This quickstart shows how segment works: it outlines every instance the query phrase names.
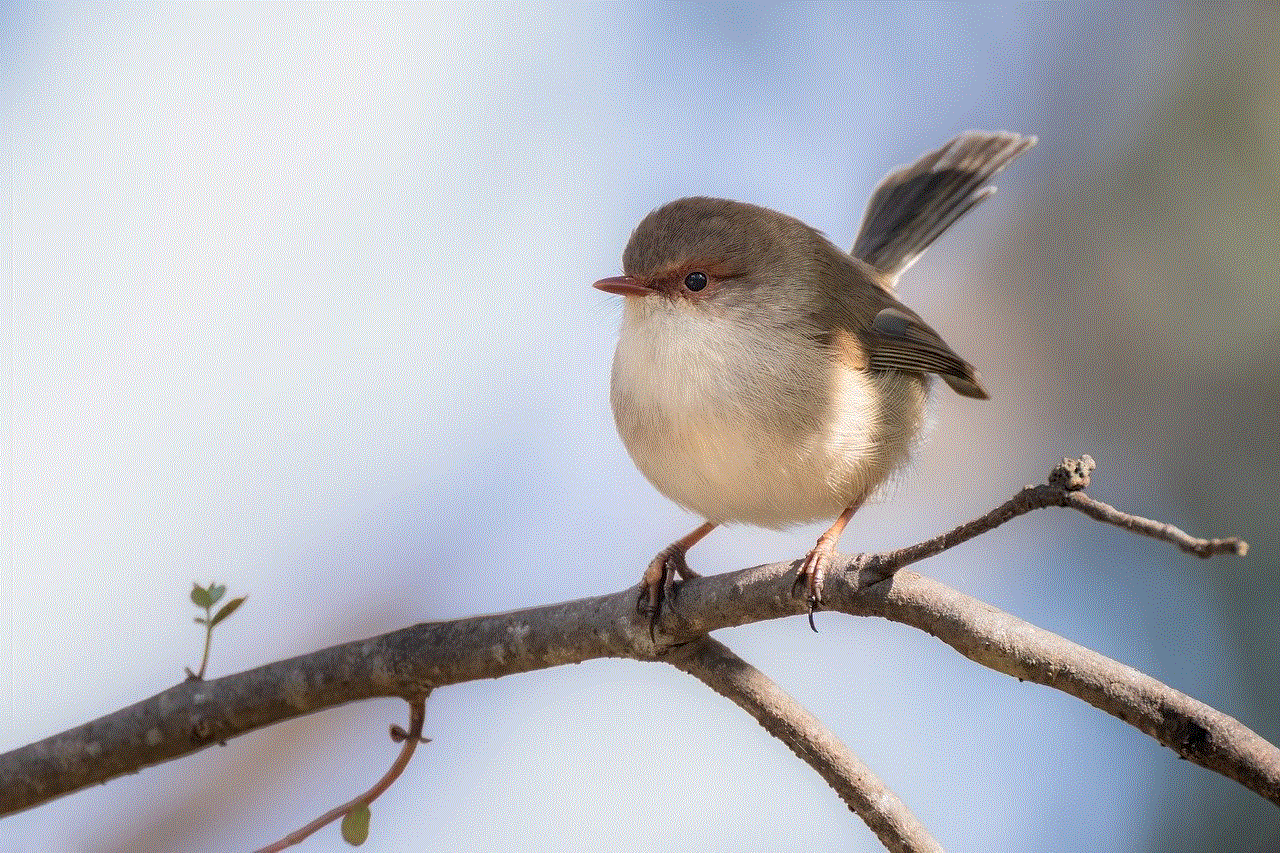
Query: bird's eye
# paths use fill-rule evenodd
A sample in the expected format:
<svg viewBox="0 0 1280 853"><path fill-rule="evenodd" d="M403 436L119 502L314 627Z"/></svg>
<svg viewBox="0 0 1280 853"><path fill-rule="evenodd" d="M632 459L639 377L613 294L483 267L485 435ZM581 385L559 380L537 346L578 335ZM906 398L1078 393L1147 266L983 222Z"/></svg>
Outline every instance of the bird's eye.
<svg viewBox="0 0 1280 853"><path fill-rule="evenodd" d="M708 279L706 273L694 271L688 274L684 280L684 286L690 291L695 292L700 291L706 287L708 283Z"/></svg>

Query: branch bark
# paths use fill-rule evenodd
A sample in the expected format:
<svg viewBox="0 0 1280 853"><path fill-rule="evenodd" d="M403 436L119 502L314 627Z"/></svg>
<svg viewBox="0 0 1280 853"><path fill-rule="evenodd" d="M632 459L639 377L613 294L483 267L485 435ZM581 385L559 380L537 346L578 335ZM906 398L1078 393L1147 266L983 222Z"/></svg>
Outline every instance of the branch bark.
<svg viewBox="0 0 1280 853"><path fill-rule="evenodd" d="M193 752L280 721L363 698L395 696L411 700L441 686L605 657L670 662L695 674L757 716L775 735L787 727L785 694L772 694L748 667L704 635L718 629L808 612L805 603L789 594L797 562L779 563L685 581L662 622L657 645L650 638L647 619L635 613L635 590L546 606L447 622L424 623L376 637L348 643L212 681L188 681L105 717L0 756L0 815L9 814L108 779ZM884 554L842 558L827 576L826 609L902 622L933 634L972 660L1015 677L1064 690L1133 725L1190 760L1233 779L1280 805L1280 751L1237 721L1145 675L901 567L945 550L1026 512L1050 506L1069 506L1106 522L1169 541L1200 557L1221 552L1245 553L1240 540L1197 540L1170 526L1130 516L1082 494L1093 462L1086 457L1055 467L1048 484L1024 489L1004 505L933 540ZM850 804L879 797L877 783L842 746L844 759L818 768ZM828 733L810 717L790 746L805 758Z"/></svg>
<svg viewBox="0 0 1280 853"><path fill-rule="evenodd" d="M821 722L766 676L716 640L706 635L676 648L667 658L668 663L701 680L717 692L739 705L818 773L877 836L886 849L895 853L942 853L942 848L923 825L885 783Z"/></svg>

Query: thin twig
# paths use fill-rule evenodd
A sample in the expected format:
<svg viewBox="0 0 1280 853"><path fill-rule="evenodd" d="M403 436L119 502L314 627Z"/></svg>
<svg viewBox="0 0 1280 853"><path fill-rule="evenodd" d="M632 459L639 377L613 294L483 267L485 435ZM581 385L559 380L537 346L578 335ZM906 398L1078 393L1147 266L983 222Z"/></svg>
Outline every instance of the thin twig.
<svg viewBox="0 0 1280 853"><path fill-rule="evenodd" d="M896 853L942 853L941 847L924 826L897 796L871 769L824 725L770 679L715 639L704 636L674 650L664 660L700 680L751 714L769 733L783 741L796 755L810 765L864 821L887 849Z"/></svg>
<svg viewBox="0 0 1280 853"><path fill-rule="evenodd" d="M1144 518L1123 512L1105 503L1096 500L1081 492L1071 492L1066 497L1065 506L1076 509L1093 518L1140 534L1172 543L1185 552L1204 558L1223 553L1230 553L1239 556L1247 555L1248 543L1236 537L1202 539L1193 537L1173 525Z"/></svg>
<svg viewBox="0 0 1280 853"><path fill-rule="evenodd" d="M1090 456L1084 455L1079 459L1064 459L1050 471L1047 483L1025 487L1003 504L983 515L929 540L882 554L863 555L859 568L884 578L901 568L937 554L978 536L1031 511L1057 506L1073 508L1097 520L1174 544L1186 552L1205 558L1220 553L1247 554L1247 543L1235 537L1216 539L1198 539L1171 525L1123 512L1088 496L1082 491L1090 485L1090 475L1096 464Z"/></svg>
<svg viewBox="0 0 1280 853"><path fill-rule="evenodd" d="M379 781L365 792L323 814L304 826L273 843L259 849L254 853L276 853L300 842L324 826L345 816L352 808L362 804L368 806L390 787L406 768L419 743L423 742L422 733L425 720L425 697L408 700L410 710L409 729L407 733L396 726L392 726L392 738L404 741L401 750L394 763Z"/></svg>

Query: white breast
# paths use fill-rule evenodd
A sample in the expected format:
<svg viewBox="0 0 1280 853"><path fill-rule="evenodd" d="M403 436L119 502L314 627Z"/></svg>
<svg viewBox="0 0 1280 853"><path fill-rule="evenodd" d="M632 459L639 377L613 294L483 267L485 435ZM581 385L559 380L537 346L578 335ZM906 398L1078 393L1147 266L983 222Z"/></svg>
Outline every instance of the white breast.
<svg viewBox="0 0 1280 853"><path fill-rule="evenodd" d="M858 371L835 361L803 328L757 329L719 317L686 302L653 297L628 298L613 368L612 403L619 432L638 469L668 498L711 521L748 523L775 528L811 521L832 519L847 507L861 502L907 459L920 428L926 391L923 379L910 373Z"/></svg>

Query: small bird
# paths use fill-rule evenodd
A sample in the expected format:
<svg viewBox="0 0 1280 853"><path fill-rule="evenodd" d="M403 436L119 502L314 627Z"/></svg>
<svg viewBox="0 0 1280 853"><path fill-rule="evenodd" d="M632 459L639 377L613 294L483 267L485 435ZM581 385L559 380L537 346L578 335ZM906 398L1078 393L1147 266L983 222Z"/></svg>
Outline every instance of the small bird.
<svg viewBox="0 0 1280 853"><path fill-rule="evenodd" d="M644 573L637 607L655 627L669 586L693 575L684 558L687 550L722 523L746 523L775 529L835 517L799 568L792 594L803 593L811 615L822 604L822 582L839 537L853 514L909 457L921 432L930 374L936 374L961 396L987 399L980 377L923 319L894 296L896 280L944 231L996 190L988 181L1037 142L1035 138L1010 133L970 131L888 175L873 192L851 253L843 252L821 233L788 215L750 204L699 196L672 201L648 214L634 230L623 253L623 275L599 280L593 286L626 299L612 372L611 403L618 431L634 463L659 492L706 521L658 553Z"/></svg>

